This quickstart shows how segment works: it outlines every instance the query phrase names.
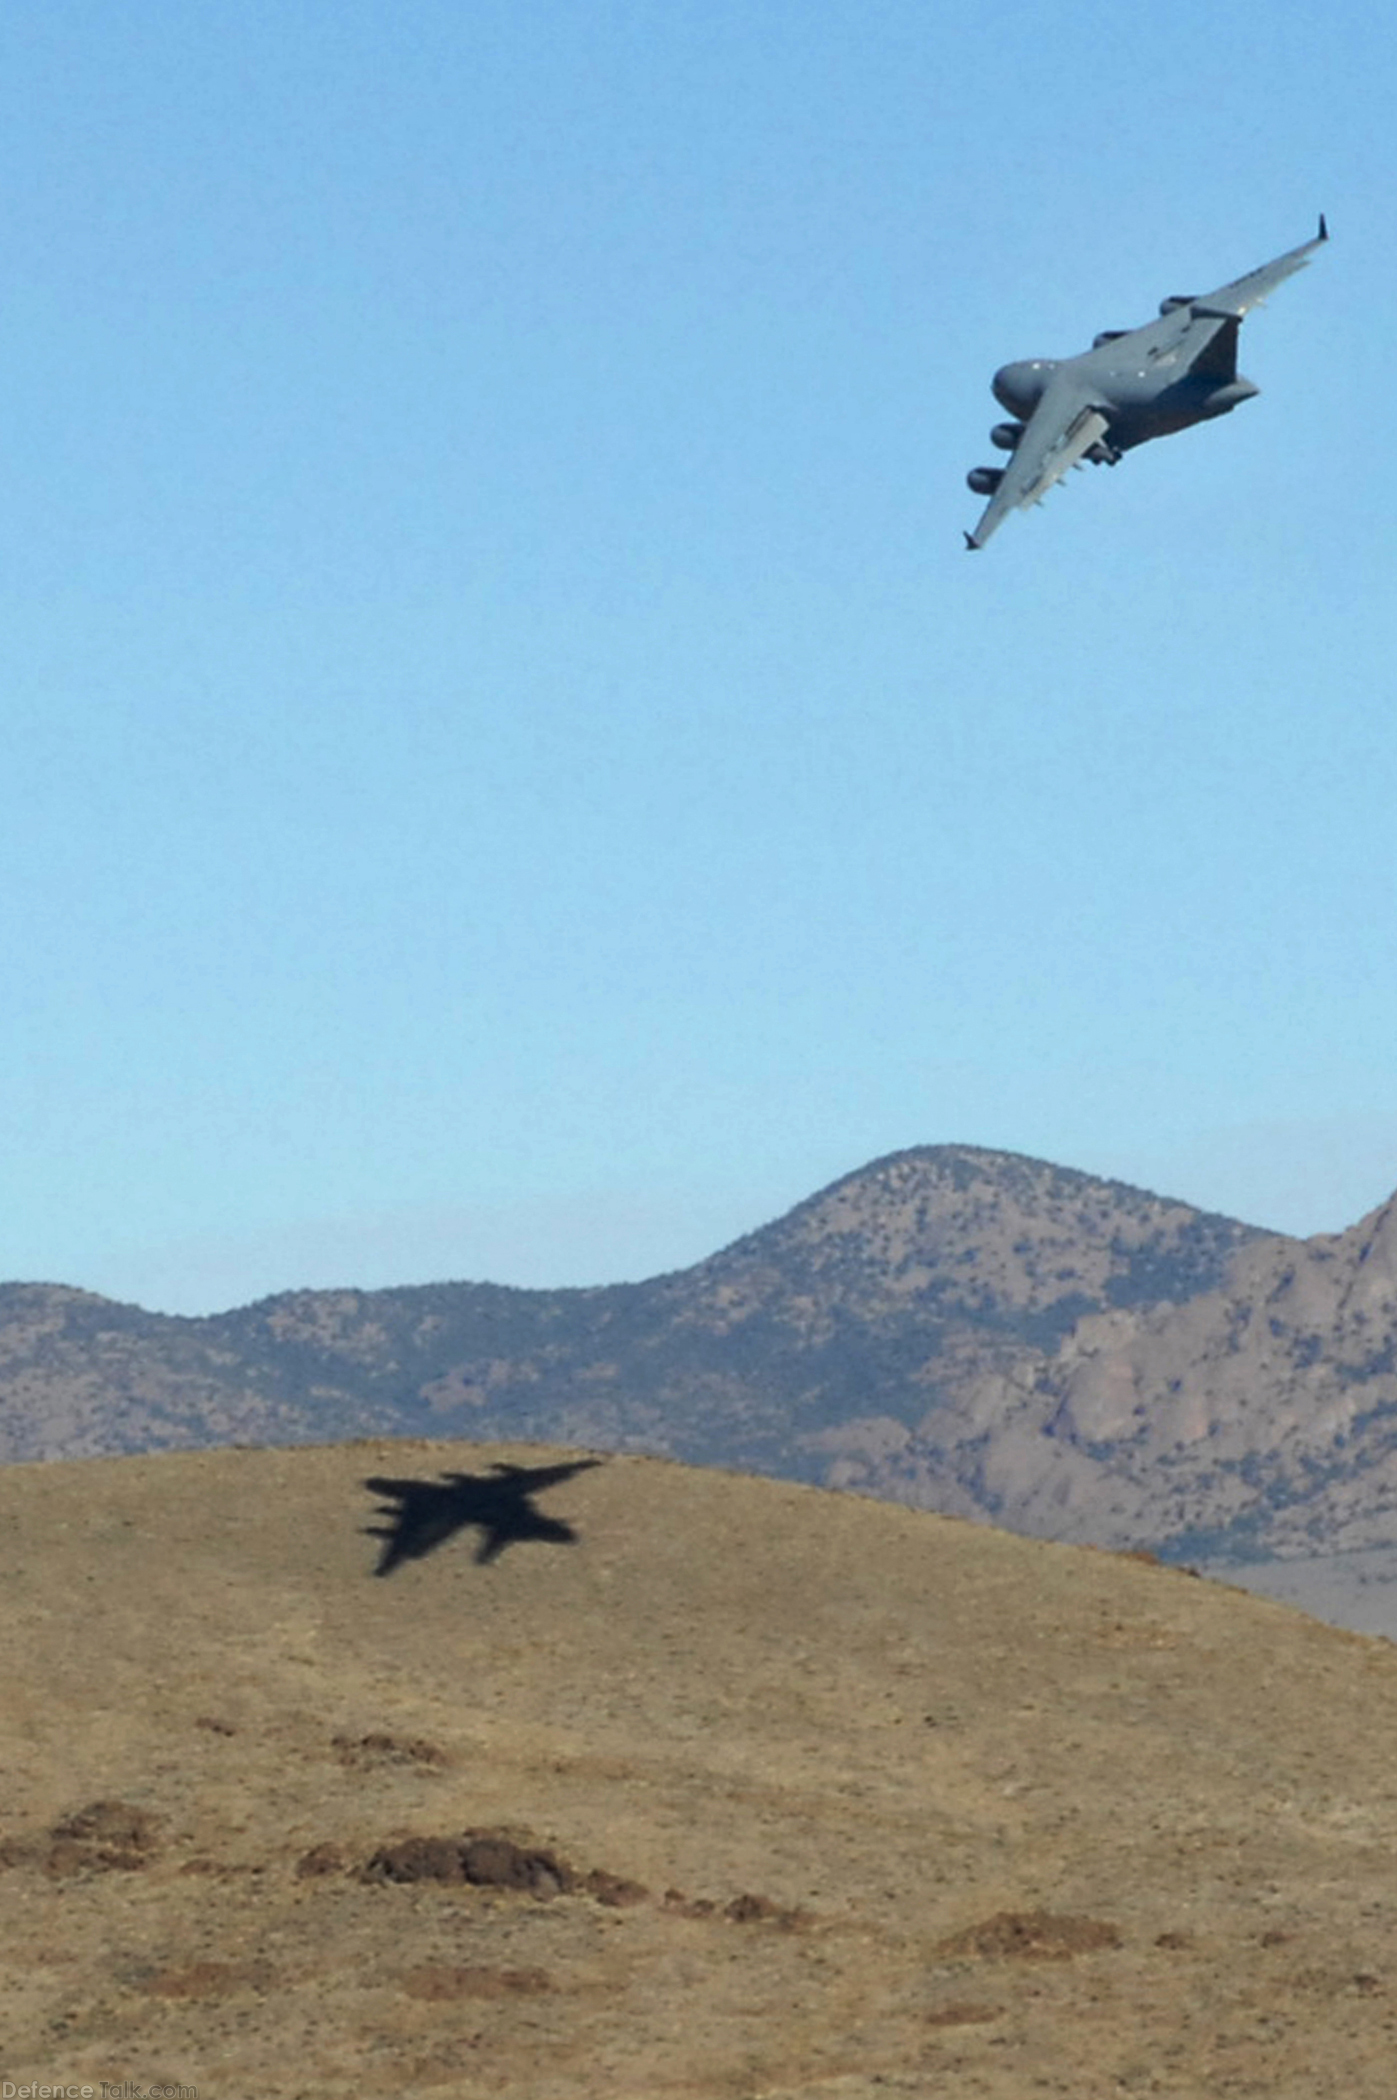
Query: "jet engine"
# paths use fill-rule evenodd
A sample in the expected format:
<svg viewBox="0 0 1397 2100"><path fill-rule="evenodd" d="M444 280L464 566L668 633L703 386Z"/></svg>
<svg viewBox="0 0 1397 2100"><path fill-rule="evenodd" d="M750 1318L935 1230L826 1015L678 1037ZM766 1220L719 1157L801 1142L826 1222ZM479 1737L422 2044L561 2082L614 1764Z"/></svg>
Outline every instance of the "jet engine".
<svg viewBox="0 0 1397 2100"><path fill-rule="evenodd" d="M974 494L985 496L990 496L994 494L1003 479L1003 470L989 467L978 467L971 470L967 476L967 485Z"/></svg>
<svg viewBox="0 0 1397 2100"><path fill-rule="evenodd" d="M1198 295L1172 295L1161 302L1159 309L1160 316L1164 317L1177 310L1193 306Z"/></svg>
<svg viewBox="0 0 1397 2100"><path fill-rule="evenodd" d="M990 432L990 442L999 450L1010 452L1015 450L1024 434L1024 425L1017 422L1003 422L993 427Z"/></svg>

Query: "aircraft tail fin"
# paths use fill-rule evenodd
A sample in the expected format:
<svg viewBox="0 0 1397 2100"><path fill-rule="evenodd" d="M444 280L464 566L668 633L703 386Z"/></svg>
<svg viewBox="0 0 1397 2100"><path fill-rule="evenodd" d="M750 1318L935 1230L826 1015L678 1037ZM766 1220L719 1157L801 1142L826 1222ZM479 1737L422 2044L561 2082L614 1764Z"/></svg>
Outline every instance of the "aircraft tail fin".
<svg viewBox="0 0 1397 2100"><path fill-rule="evenodd" d="M1223 385L1235 381L1240 324L1240 316L1215 316L1216 324L1189 365L1189 374L1215 380Z"/></svg>

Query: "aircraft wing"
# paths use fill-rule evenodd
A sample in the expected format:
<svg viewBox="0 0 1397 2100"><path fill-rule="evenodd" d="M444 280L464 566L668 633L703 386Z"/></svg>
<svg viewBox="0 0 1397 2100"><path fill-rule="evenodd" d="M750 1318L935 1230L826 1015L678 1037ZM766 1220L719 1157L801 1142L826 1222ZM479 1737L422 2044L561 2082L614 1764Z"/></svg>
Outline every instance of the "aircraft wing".
<svg viewBox="0 0 1397 2100"><path fill-rule="evenodd" d="M1321 215L1318 236L1265 265L1204 296L1189 296L1165 301L1160 318L1128 334L1131 353L1148 364L1174 362L1181 370L1191 370L1225 379L1234 378L1238 330L1246 314L1263 303L1284 280L1307 265L1315 251L1328 240L1327 224Z"/></svg>
<svg viewBox="0 0 1397 2100"><path fill-rule="evenodd" d="M1104 435L1109 419L1078 376L1066 372L1055 375L1049 382L974 532L965 534L968 548L981 548L1011 510L1039 503L1049 490Z"/></svg>
<svg viewBox="0 0 1397 2100"><path fill-rule="evenodd" d="M526 1496L531 1496L548 1487L570 1479L582 1471L595 1468L603 1462L597 1459L583 1459L548 1466L526 1467L504 1462L493 1462L490 1470L500 1476L499 1482L487 1484L506 1491L518 1489ZM451 1475L452 1478L465 1479L471 1476Z"/></svg>
<svg viewBox="0 0 1397 2100"><path fill-rule="evenodd" d="M1307 265L1312 254L1328 240L1327 225L1322 214L1316 237L1265 265L1191 303L1192 313L1200 316L1240 320L1254 307L1263 303L1286 278Z"/></svg>

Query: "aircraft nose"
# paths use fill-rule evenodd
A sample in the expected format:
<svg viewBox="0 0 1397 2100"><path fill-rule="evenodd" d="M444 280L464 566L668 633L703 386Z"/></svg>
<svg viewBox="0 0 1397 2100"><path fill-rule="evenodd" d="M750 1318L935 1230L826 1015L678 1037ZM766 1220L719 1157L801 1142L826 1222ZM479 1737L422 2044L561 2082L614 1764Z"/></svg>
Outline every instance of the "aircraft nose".
<svg viewBox="0 0 1397 2100"><path fill-rule="evenodd" d="M997 401L1014 415L1026 420L1033 412L1055 367L1054 361L1043 359L1019 361L1005 365L996 372L992 381L992 391Z"/></svg>

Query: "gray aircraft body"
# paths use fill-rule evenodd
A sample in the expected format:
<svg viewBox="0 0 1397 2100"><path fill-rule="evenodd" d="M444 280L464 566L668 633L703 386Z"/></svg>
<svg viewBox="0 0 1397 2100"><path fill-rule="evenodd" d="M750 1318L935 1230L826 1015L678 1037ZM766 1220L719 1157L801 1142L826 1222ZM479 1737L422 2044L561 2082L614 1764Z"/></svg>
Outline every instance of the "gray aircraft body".
<svg viewBox="0 0 1397 2100"><path fill-rule="evenodd" d="M993 428L990 442L1011 455L1005 468L977 467L966 477L972 492L991 498L973 533L964 535L970 550L982 547L1010 510L1036 504L1067 471L1085 461L1113 465L1134 446L1228 413L1260 390L1235 368L1241 320L1287 277L1304 266L1329 235L1322 215L1317 237L1206 296L1176 295L1163 300L1157 319L1132 331L1104 331L1086 353L1064 360L1032 359L1003 366L991 382L996 400L1016 419Z"/></svg>

